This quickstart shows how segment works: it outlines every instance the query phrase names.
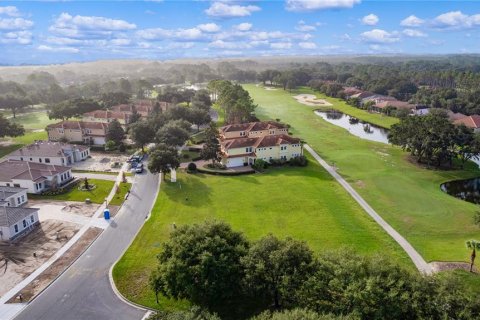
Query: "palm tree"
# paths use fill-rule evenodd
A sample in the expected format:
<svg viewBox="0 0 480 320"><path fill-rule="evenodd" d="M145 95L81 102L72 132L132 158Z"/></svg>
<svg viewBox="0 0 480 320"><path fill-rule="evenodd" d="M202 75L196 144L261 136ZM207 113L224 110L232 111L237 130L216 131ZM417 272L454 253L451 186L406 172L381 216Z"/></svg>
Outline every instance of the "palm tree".
<svg viewBox="0 0 480 320"><path fill-rule="evenodd" d="M466 245L468 249L472 249L471 257L470 272L473 272L473 268L476 256L476 249L480 249L480 241L476 240L470 240L466 242Z"/></svg>

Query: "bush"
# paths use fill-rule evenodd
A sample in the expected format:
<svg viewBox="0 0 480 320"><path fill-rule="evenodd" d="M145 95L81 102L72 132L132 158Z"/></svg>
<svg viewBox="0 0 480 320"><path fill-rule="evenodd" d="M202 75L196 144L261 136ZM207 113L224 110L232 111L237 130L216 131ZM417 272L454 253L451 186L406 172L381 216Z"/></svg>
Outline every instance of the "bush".
<svg viewBox="0 0 480 320"><path fill-rule="evenodd" d="M120 153L121 151L122 153L126 151L126 147L123 143L121 144L120 144L118 149Z"/></svg>
<svg viewBox="0 0 480 320"><path fill-rule="evenodd" d="M195 172L197 171L197 167L195 163L192 162L188 164L187 169L188 172Z"/></svg>
<svg viewBox="0 0 480 320"><path fill-rule="evenodd" d="M219 170L225 170L226 168L227 167L222 164L217 162L213 164L211 163L207 164L206 167L210 169Z"/></svg>
<svg viewBox="0 0 480 320"><path fill-rule="evenodd" d="M269 162L271 166L277 167L282 166L286 164L286 160L280 159L273 159Z"/></svg>
<svg viewBox="0 0 480 320"><path fill-rule="evenodd" d="M116 145L114 141L110 140L106 142L105 147L105 151L111 151L115 149L116 147Z"/></svg>
<svg viewBox="0 0 480 320"><path fill-rule="evenodd" d="M289 164L292 166L296 166L303 167L307 166L308 162L307 158L306 157L302 155L303 156L298 156L291 159L290 158Z"/></svg>
<svg viewBox="0 0 480 320"><path fill-rule="evenodd" d="M252 168L256 170L261 172L262 171L268 167L268 163L265 161L261 159L257 159L253 165L252 164Z"/></svg>

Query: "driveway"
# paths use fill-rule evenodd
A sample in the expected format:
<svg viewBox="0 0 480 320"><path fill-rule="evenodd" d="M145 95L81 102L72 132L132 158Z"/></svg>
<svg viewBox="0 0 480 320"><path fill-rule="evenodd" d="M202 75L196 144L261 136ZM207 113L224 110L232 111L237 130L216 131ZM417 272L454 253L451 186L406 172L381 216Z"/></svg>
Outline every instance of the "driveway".
<svg viewBox="0 0 480 320"><path fill-rule="evenodd" d="M146 217L150 211L158 193L159 181L158 175L147 174L135 176L135 182L129 197L112 222L110 227L106 229L94 243L74 264L47 289L24 309L15 319L65 320L63 319L76 320L93 319L97 320L124 319L142 319L146 311L128 305L118 298L113 291L109 279L109 270L112 266L128 247L143 224Z"/></svg>

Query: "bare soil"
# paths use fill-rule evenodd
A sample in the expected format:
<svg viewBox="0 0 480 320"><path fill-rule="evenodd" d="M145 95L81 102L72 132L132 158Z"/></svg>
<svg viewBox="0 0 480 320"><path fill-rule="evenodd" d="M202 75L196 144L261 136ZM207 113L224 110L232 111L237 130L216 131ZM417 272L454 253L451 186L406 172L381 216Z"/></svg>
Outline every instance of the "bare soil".
<svg viewBox="0 0 480 320"><path fill-rule="evenodd" d="M11 242L0 242L0 297L24 279L56 253L56 252L78 232L80 226L76 224L57 220L46 220L36 227L29 233Z"/></svg>
<svg viewBox="0 0 480 320"><path fill-rule="evenodd" d="M51 204L65 207L61 210L64 212L81 215L81 216L92 217L101 205L97 204L88 204L81 202L66 201L44 200L35 200L29 199L28 201L30 207L34 207L38 206Z"/></svg>
<svg viewBox="0 0 480 320"><path fill-rule="evenodd" d="M77 170L84 170L104 172L119 172L123 164L127 161L128 157L127 155L117 154L113 154L97 152L91 152L91 158L87 159L84 161L78 162L73 165L73 168ZM119 167L113 167L114 163L119 163Z"/></svg>
<svg viewBox="0 0 480 320"><path fill-rule="evenodd" d="M434 261L430 263L430 264L434 272L438 272L442 271L459 269L467 271L470 271L470 263L464 262L448 262ZM474 265L473 271L474 273L478 273L478 271Z"/></svg>
<svg viewBox="0 0 480 320"><path fill-rule="evenodd" d="M88 247L98 236L103 230L99 228L89 228L72 247L67 250L64 254L42 273L23 289L19 292L11 299L6 303L16 303L20 302L19 295L22 294L23 302L29 302L37 295L43 291L47 286L70 266Z"/></svg>

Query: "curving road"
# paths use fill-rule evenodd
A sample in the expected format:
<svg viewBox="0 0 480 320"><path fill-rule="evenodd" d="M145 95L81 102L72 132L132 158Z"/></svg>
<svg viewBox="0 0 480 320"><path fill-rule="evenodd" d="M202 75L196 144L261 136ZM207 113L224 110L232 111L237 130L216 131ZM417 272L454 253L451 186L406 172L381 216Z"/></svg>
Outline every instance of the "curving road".
<svg viewBox="0 0 480 320"><path fill-rule="evenodd" d="M116 296L111 287L109 279L109 269L124 252L140 228L151 209L157 195L159 186L159 176L148 173L136 176L130 196L112 222L110 227L106 229L87 251L64 273L49 287L24 309L15 319L22 320L40 319L47 320L80 320L91 319L100 320L142 319L146 312L125 303Z"/></svg>

